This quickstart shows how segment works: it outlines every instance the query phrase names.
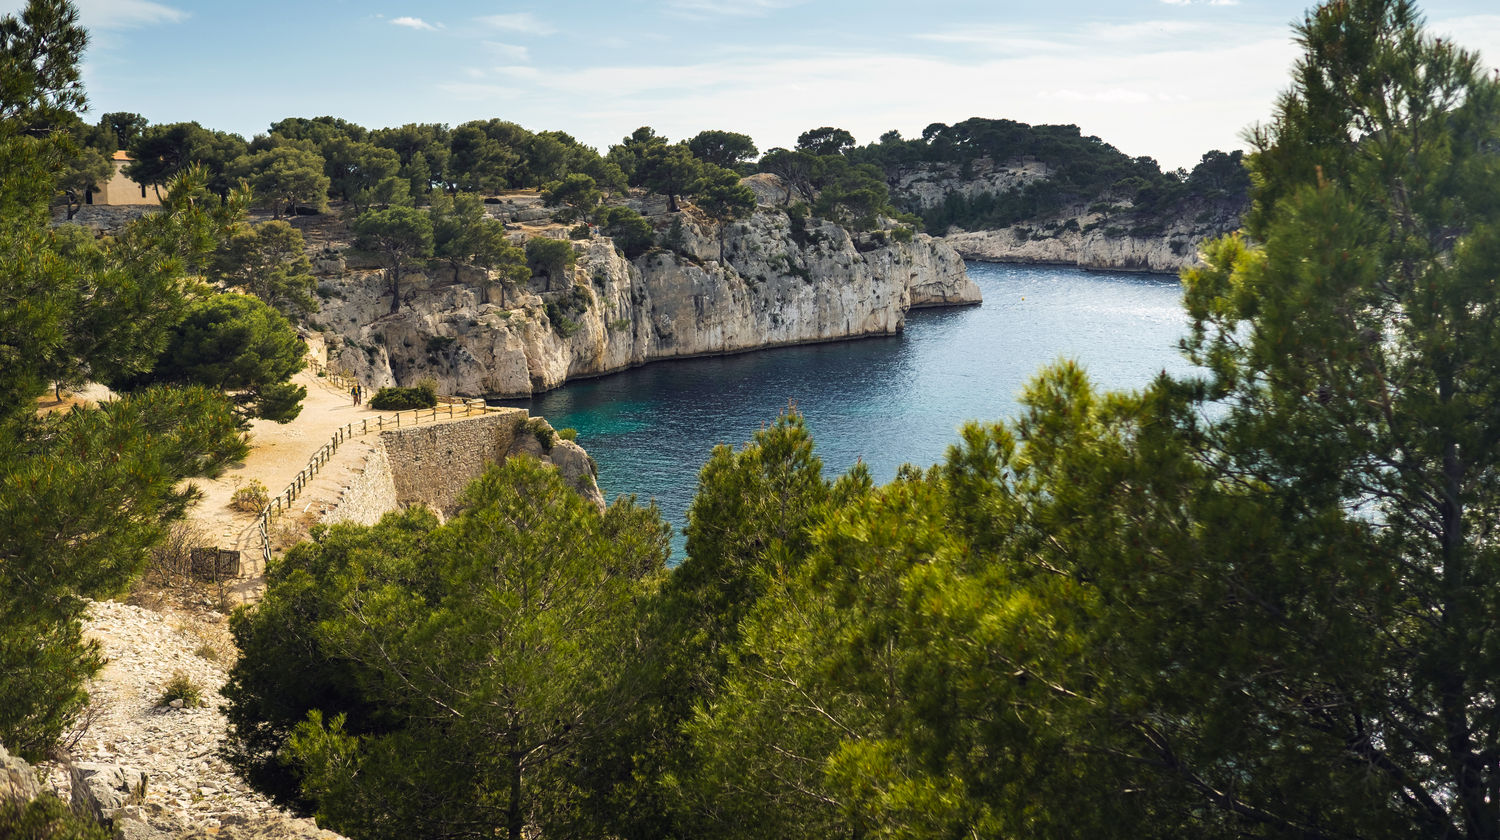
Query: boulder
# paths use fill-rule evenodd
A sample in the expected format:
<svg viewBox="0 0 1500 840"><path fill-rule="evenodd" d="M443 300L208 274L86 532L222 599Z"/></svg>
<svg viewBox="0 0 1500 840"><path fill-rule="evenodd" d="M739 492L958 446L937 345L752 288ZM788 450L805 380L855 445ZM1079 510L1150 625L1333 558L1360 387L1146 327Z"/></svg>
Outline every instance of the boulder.
<svg viewBox="0 0 1500 840"><path fill-rule="evenodd" d="M71 766L72 806L75 812L102 822L111 818L123 807L137 803L144 799L147 781L146 775L140 770L112 764L82 763Z"/></svg>
<svg viewBox="0 0 1500 840"><path fill-rule="evenodd" d="M572 441L556 439L547 457L567 482L582 496L602 511L606 508L606 503L601 491L597 484L597 466L593 460L580 445Z"/></svg>
<svg viewBox="0 0 1500 840"><path fill-rule="evenodd" d="M751 189L759 205L781 208L789 206L795 199L795 194L782 178L772 173L759 173L742 179L741 184Z"/></svg>
<svg viewBox="0 0 1500 840"><path fill-rule="evenodd" d="M42 793L35 770L27 762L10 754L0 744L0 802L16 800L29 801Z"/></svg>

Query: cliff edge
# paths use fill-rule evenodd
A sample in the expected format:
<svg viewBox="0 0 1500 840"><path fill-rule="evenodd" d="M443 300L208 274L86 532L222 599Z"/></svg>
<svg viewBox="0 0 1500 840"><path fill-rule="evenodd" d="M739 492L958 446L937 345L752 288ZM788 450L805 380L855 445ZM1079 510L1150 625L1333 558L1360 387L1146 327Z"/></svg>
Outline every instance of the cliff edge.
<svg viewBox="0 0 1500 840"><path fill-rule="evenodd" d="M373 387L432 379L440 392L470 396L523 397L558 386L571 379L600 375L657 360L716 354L900 332L909 308L980 303L981 297L958 252L945 242L895 226L859 233L764 202L746 219L720 224L689 210L670 214L649 199L631 202L669 234L671 243L628 260L611 239L596 234L572 241L576 264L561 276L534 275L526 285L505 286L479 271L424 270L403 274L403 306L391 316L385 272L334 265L319 285L324 301L315 322L330 336L330 360ZM568 228L531 223L535 212L522 205L511 210L517 241L534 236L568 237Z"/></svg>

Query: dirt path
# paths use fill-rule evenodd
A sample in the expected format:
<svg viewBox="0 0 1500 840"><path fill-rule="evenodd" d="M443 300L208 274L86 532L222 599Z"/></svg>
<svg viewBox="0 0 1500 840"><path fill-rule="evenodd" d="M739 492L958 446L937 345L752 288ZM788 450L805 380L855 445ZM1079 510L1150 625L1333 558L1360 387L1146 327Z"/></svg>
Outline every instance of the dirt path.
<svg viewBox="0 0 1500 840"><path fill-rule="evenodd" d="M247 551L259 546L255 513L239 511L229 506L235 491L258 479L271 495L279 494L307 464L310 457L331 438L338 429L349 423L379 417L380 413L365 406L353 406L351 395L305 370L293 379L308 390L301 412L295 420L285 425L263 420L253 421L250 433L251 452L243 463L230 468L218 480L197 482L203 497L189 514L194 525L221 547Z"/></svg>
<svg viewBox="0 0 1500 840"><path fill-rule="evenodd" d="M258 479L273 498L285 489L338 430L351 423L391 426L396 416L394 412L377 412L365 405L354 406L349 392L306 370L293 378L308 389L301 413L288 425L261 420L253 421L250 432L251 451L244 462L229 469L217 480L196 482L203 496L189 512L189 522L200 534L204 544L241 552L241 575L227 587L233 603L257 601L263 587L264 565L257 513L237 510L229 504L236 490ZM374 435L349 438L303 490L290 511L279 516L271 528L273 547L279 550L299 539L322 514L337 504L345 487L361 472ZM451 419L439 415L434 422L422 417L422 424L464 419L462 414ZM321 346L312 347L314 358L321 354ZM411 411L401 415L410 424Z"/></svg>

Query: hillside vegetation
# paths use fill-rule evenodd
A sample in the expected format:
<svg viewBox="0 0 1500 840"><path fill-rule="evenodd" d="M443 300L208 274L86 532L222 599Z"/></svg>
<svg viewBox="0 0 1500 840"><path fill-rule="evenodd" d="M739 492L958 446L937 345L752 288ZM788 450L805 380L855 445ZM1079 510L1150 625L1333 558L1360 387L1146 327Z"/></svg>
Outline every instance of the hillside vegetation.
<svg viewBox="0 0 1500 840"><path fill-rule="evenodd" d="M1105 393L1067 362L1041 370L1013 421L967 424L942 463L906 467L884 487L862 466L827 476L802 418L792 410L702 468L688 519L685 560L666 568L667 536L659 511L623 498L601 513L554 474L521 457L488 471L446 523L424 509L320 529L270 568L259 608L237 613L240 654L226 690L234 761L253 784L354 838L1500 838L1500 80L1450 40L1432 38L1406 0L1334 0L1310 12L1295 33L1303 53L1270 119L1251 139L1252 202L1243 230L1208 246L1204 265L1183 274L1192 376ZM101 665L80 634L83 599L119 592L188 503L184 479L215 474L244 453L238 430L251 388L183 382L188 360L169 353L162 380L130 390L119 401L38 417L35 400L54 379L132 378L160 368L171 348L241 304L199 279L235 226L236 190L221 202L211 168L169 182L166 212L97 241L45 222L74 151L71 116L83 106L77 60L87 39L64 0L31 0L23 17L0 22L0 741L37 756L53 747L84 706L83 681ZM1001 125L965 153L913 165L970 167L1067 204L1140 177L1131 202L1164 199L1169 177L1067 131ZM674 206L740 207L730 171L756 154L730 135L677 145L639 131L600 159ZM805 134L799 149L766 155L809 211L860 226L894 206L883 164L861 161L852 138L834 127ZM403 261L437 258L434 214L416 212L410 177L346 184L370 248L383 248L397 302ZM483 129L464 134L475 159L533 184L552 176L556 212L585 214L596 206L582 174L488 153ZM263 151L324 157L323 121L293 124ZM1011 166L1009 138L1071 152ZM557 266L561 250L519 259Z"/></svg>

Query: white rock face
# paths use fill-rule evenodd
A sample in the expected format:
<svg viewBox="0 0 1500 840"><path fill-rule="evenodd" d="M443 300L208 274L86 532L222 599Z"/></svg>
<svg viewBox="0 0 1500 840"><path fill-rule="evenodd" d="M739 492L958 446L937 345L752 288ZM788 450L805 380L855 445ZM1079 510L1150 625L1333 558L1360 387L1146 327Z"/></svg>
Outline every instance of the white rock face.
<svg viewBox="0 0 1500 840"><path fill-rule="evenodd" d="M1118 201L1115 217L1107 218L1079 206L1066 209L1053 217L996 229L968 231L953 230L941 238L966 259L1031 264L1073 265L1094 269L1171 273L1200 264L1203 242L1239 227L1237 214L1245 208L1199 198L1186 206L1174 206L1171 217L1162 221L1159 230L1138 234L1127 230L1134 222L1129 201ZM922 164L892 180L892 192L901 206L920 212L942 205L949 196L956 195L971 199L986 194L1000 195L1048 178L1052 173L1045 164L1023 158L1000 163L980 157L964 168L956 164Z"/></svg>
<svg viewBox="0 0 1500 840"><path fill-rule="evenodd" d="M838 225L808 219L800 228L782 211L764 206L747 219L721 227L683 212L668 217L681 223L676 248L626 260L604 236L574 243L578 261L570 278L534 278L529 288L492 288L486 303L479 275L435 269L403 277L404 306L392 316L383 272L351 270L324 284L329 295L317 319L334 338L329 343L336 362L371 385L410 384L427 377L436 381L439 392L477 396L524 396L558 386L569 379L602 374L660 359L739 352L768 347L900 332L909 307L979 303L979 289L966 275L961 257L947 244L920 234L905 244L885 230L853 237Z"/></svg>
<svg viewBox="0 0 1500 840"><path fill-rule="evenodd" d="M1101 230L1083 231L1061 231L1040 239L1033 238L1030 229L1011 228L955 233L943 238L964 258L985 261L1036 264L1076 265L1084 268L1165 273L1174 273L1201 263L1200 247L1207 237L1189 231L1153 237L1111 236Z"/></svg>
<svg viewBox="0 0 1500 840"><path fill-rule="evenodd" d="M1045 164L1030 160L1015 160L998 164L987 158L979 158L972 162L967 172L957 164L925 164L900 176L893 185L893 191L923 210L942 205L948 195L956 193L969 198L988 193L1002 193L1023 187L1027 184L1047 178L1052 172Z"/></svg>

